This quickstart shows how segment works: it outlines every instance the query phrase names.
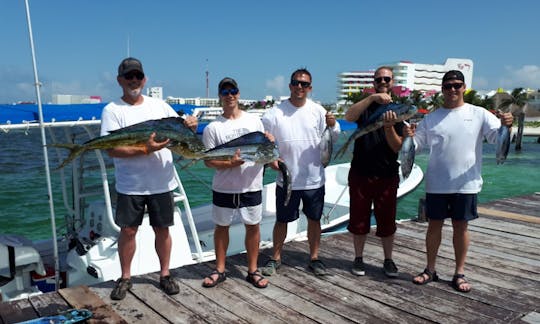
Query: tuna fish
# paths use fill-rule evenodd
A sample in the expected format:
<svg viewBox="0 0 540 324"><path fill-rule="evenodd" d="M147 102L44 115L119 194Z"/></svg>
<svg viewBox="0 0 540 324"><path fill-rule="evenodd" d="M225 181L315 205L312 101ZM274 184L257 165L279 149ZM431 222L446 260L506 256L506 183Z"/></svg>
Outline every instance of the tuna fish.
<svg viewBox="0 0 540 324"><path fill-rule="evenodd" d="M391 110L395 112L397 116L396 123L410 118L417 112L417 108L411 105L390 103L386 105L380 106L374 113L370 115L368 119L364 120L337 153L336 152L335 158L341 157L347 150L350 144L362 136L373 131L378 129L383 126L383 116L385 112Z"/></svg>
<svg viewBox="0 0 540 324"><path fill-rule="evenodd" d="M320 149L321 163L325 168L330 162L332 157L333 151L333 143L331 133L329 127L326 127L322 134L320 145L319 143Z"/></svg>
<svg viewBox="0 0 540 324"><path fill-rule="evenodd" d="M415 158L415 148L414 141L412 137L408 136L404 138L400 152L400 166L403 179L406 179L411 173Z"/></svg>
<svg viewBox="0 0 540 324"><path fill-rule="evenodd" d="M287 206L290 200L292 193L292 184L290 180L291 178L290 173L287 167L283 162L278 160L278 165L280 170L282 174L283 183L283 187L286 193L286 196L284 202L284 206Z"/></svg>
<svg viewBox="0 0 540 324"><path fill-rule="evenodd" d="M496 143L496 156L497 164L502 164L505 162L507 155L509 151L510 143L510 132L508 127L502 124L498 130L498 133Z"/></svg>

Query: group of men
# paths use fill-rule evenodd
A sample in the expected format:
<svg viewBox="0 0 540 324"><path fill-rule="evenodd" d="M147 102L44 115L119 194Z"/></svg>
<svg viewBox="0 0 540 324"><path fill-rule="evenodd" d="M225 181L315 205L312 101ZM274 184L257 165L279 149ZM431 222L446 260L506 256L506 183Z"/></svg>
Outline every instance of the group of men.
<svg viewBox="0 0 540 324"><path fill-rule="evenodd" d="M477 193L481 190L481 145L483 137L494 143L499 125L512 126L512 114L500 114L501 121L485 109L464 103L465 80L460 71L449 71L444 75L442 85L444 105L424 118L418 125L404 125L391 110L384 113L384 126L359 138L355 142L349 177L350 209L349 231L353 236L355 255L351 270L354 275L364 275L363 249L371 224L372 205L377 224L376 235L381 238L384 253L383 270L388 277L397 277L398 270L392 258L393 241L396 230L396 196L399 180L397 160L404 136L413 136L417 148L426 147L431 150L426 179L426 213L430 221L426 237L427 265L424 271L413 278L415 284L424 284L438 279L435 269L435 260L441 239L441 229L445 218L451 218L454 230L454 247L456 251L456 267L452 283L456 290L467 293L471 288L464 275L465 258L468 246L467 222L477 217L476 210ZM319 255L321 229L320 220L323 212L325 191L325 173L320 152L321 135L328 127L335 142L340 132L340 126L333 115L309 98L312 87L312 75L306 68L292 72L289 83L290 97L268 110L262 118L239 109L240 90L237 81L226 76L218 85L218 94L224 113L204 129L202 139L208 150L250 132L260 131L279 146L279 158L289 168L292 191L289 203L285 204L286 192L280 172L276 175L276 219L273 231L273 255L259 271L258 264L260 233L259 224L262 218L263 165L242 160L239 149L230 160L207 160L204 165L215 170L212 185L212 216L214 223L215 269L204 278L202 285L208 289L226 280L226 256L229 240L229 226L236 217L246 226L245 245L247 253L247 281L257 288L267 288L269 281L266 277L277 274L282 262L282 251L287 232L287 224L299 218L301 205L308 224L309 257L308 268L318 277L328 272ZM160 261L160 286L169 296L178 293L180 288L169 272L171 239L168 227L173 224L174 205L172 192L176 187L171 153L166 147L170 140L156 141L154 133L143 147L119 147L108 150L115 163L116 190L118 194L115 221L121 229L118 246L122 274L109 297L121 301L132 286L130 269L135 250L135 236L143 218L146 206L155 235L155 248ZM172 107L162 101L142 95L146 79L141 62L131 56L119 64L117 80L123 91L122 97L109 104L103 109L101 135L146 120L177 116ZM379 67L374 74L375 93L352 105L346 112L345 119L359 125L381 106L392 102L393 73L390 67ZM184 124L194 130L197 126L197 118L187 115ZM279 170L278 160L269 164L272 169Z"/></svg>

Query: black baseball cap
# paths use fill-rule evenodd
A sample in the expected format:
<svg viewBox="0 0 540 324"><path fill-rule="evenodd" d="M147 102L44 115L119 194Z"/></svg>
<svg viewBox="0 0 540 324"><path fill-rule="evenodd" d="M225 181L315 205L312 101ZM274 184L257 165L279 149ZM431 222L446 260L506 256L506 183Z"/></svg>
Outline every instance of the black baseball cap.
<svg viewBox="0 0 540 324"><path fill-rule="evenodd" d="M131 57L130 57L123 59L118 68L118 76L123 76L128 73L132 71L138 71L144 74L142 64L138 59Z"/></svg>
<svg viewBox="0 0 540 324"><path fill-rule="evenodd" d="M218 91L221 91L222 89L225 85L229 85L233 86L233 87L238 89L238 87L237 82L233 79L229 77L225 77L225 78L221 80L218 86Z"/></svg>
<svg viewBox="0 0 540 324"><path fill-rule="evenodd" d="M454 80L459 80L465 82L464 77L464 76L461 71L455 70L451 70L447 72L446 72L443 77L442 82L443 83L447 81Z"/></svg>

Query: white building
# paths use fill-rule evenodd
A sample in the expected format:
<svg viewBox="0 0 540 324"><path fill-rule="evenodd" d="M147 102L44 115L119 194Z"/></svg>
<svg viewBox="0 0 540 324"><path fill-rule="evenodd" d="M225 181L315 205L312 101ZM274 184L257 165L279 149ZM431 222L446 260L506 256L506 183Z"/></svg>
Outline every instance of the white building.
<svg viewBox="0 0 540 324"><path fill-rule="evenodd" d="M473 70L473 63L471 59L449 58L442 64L433 64L415 63L408 61L400 61L380 64L380 66L385 65L393 68L394 76L394 85L404 87L411 90L418 90L423 92L434 91L440 91L443 74L450 70L460 70L464 75L467 88L472 88ZM373 70L353 72L344 72L338 75L338 103L343 103L345 98L350 94L357 92L361 92L364 88L368 88L372 87L374 68Z"/></svg>
<svg viewBox="0 0 540 324"><path fill-rule="evenodd" d="M198 97L194 98L188 98L176 97L168 96L165 101L170 104L187 104L199 106L214 107L221 107L219 100L219 98L202 98ZM239 99L239 103L245 106L250 106L258 101L257 100L249 99Z"/></svg>
<svg viewBox="0 0 540 324"><path fill-rule="evenodd" d="M101 103L102 101L101 97L99 96L76 95L75 95L54 94L53 96L52 94L52 104L86 104Z"/></svg>

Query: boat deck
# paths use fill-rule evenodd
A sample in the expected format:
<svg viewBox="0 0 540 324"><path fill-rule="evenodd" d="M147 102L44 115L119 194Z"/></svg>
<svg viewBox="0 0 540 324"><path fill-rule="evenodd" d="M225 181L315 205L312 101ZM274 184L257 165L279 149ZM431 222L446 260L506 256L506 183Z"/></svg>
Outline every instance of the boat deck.
<svg viewBox="0 0 540 324"><path fill-rule="evenodd" d="M320 257L325 263L330 274L322 278L315 277L306 269L308 245L306 241L286 243L282 263L277 275L270 277L270 286L265 289L256 289L244 280L246 272L245 255L230 256L227 260L228 279L216 288L206 289L201 286L202 278L212 270L213 262L198 264L172 270L182 289L178 295L166 297L157 286L158 273L133 277L134 287L122 302L110 301L109 294L114 282L107 282L96 286L68 288L18 301L0 303L0 323L11 323L51 314L70 308L87 308L94 312L93 323L317 323L384 322L443 322L448 323L481 322L499 323L516 322L540 323L540 194L502 199L479 206L480 218L470 223L471 243L467 259L466 274L472 285L472 292L465 294L456 292L449 285L454 268L451 225L445 225L436 269L442 280L423 286L413 285L411 277L425 268L425 253L424 240L427 224L413 221L399 223L395 242L394 259L400 271L399 278L387 279L381 271L382 251L379 239L370 234L365 248L366 276L356 277L349 272L354 253L351 238L346 232L327 236L322 239ZM261 250L260 265L267 260L272 250Z"/></svg>

